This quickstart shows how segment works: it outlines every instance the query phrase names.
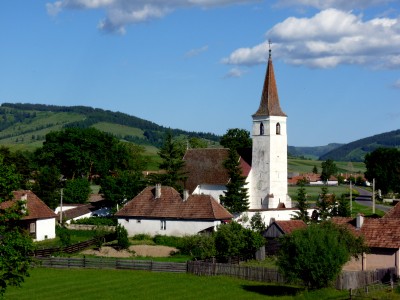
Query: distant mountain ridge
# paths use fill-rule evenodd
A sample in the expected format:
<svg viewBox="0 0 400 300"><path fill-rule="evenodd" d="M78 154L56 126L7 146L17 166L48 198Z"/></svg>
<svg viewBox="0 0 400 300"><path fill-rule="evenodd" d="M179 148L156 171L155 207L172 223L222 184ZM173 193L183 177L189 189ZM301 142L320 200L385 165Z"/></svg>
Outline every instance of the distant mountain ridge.
<svg viewBox="0 0 400 300"><path fill-rule="evenodd" d="M303 157L308 158L317 159L321 156L343 145L344 144L335 143L331 143L325 146L303 147L292 146L288 146L288 153L290 156Z"/></svg>
<svg viewBox="0 0 400 300"><path fill-rule="evenodd" d="M393 147L400 148L400 129L392 131L383 133L361 139L341 146L320 156L320 160L331 159L337 161L363 161L366 154L373 151L378 148L382 147L386 147L393 148Z"/></svg>

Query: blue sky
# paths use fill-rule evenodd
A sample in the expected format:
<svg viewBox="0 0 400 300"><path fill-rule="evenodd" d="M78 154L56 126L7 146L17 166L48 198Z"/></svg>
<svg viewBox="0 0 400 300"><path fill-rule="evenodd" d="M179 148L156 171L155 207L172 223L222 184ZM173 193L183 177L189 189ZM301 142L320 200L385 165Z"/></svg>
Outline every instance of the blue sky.
<svg viewBox="0 0 400 300"><path fill-rule="evenodd" d="M251 115L258 109L265 72L269 38L272 42L272 53L281 106L288 117L288 144L295 146L317 146L335 142L344 143L400 128L400 0L284 0L262 1L227 0L79 0L41 1L5 0L0 5L0 102L40 103L58 105L82 105L127 113L167 127L223 134L230 128L251 129Z"/></svg>

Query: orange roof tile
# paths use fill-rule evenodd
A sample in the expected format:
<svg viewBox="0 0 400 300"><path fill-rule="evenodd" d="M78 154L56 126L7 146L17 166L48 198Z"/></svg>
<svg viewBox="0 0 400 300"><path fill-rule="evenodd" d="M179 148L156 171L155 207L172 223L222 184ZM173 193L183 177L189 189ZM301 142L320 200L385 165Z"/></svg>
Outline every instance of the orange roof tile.
<svg viewBox="0 0 400 300"><path fill-rule="evenodd" d="M28 190L19 190L17 191L13 191L14 199L12 200L0 203L0 207L3 209L10 207L16 203L19 200L26 195L27 199L27 211L28 215L23 217L24 220L33 219L55 218L56 214L36 195L32 191Z"/></svg>
<svg viewBox="0 0 400 300"><path fill-rule="evenodd" d="M220 220L231 219L233 216L213 198L208 195L190 195L186 201L183 200L178 192L171 187L162 186L161 189L161 194L160 198L155 198L155 187L147 187L140 193L130 201L121 209L115 215L119 217L132 217L155 218L190 219L199 219Z"/></svg>
<svg viewBox="0 0 400 300"><path fill-rule="evenodd" d="M289 234L295 230L307 227L307 225L304 221L300 220L287 220L283 221L275 221L276 225L281 229L283 233L288 234Z"/></svg>

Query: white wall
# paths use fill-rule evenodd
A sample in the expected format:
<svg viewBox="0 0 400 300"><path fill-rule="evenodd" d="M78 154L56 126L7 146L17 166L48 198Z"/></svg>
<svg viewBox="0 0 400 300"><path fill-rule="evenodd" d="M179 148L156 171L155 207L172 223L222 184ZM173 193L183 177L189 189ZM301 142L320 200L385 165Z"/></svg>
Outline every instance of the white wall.
<svg viewBox="0 0 400 300"><path fill-rule="evenodd" d="M201 194L210 195L219 203L220 203L220 199L219 196L225 194L222 192L226 191L226 186L224 185L215 185L205 184L201 184L196 187L192 194Z"/></svg>
<svg viewBox="0 0 400 300"><path fill-rule="evenodd" d="M178 220L165 220L166 229L164 230L161 229L161 220L151 219L140 219L140 220L132 218L118 218L118 223L126 228L130 237L137 234L148 234L152 236L158 235L180 236L197 234L197 233L210 227L215 227L221 223L220 221L200 221Z"/></svg>
<svg viewBox="0 0 400 300"><path fill-rule="evenodd" d="M38 219L36 222L36 241L41 241L46 239L52 239L56 237L55 230L56 223L56 219L55 218L52 218L48 219Z"/></svg>

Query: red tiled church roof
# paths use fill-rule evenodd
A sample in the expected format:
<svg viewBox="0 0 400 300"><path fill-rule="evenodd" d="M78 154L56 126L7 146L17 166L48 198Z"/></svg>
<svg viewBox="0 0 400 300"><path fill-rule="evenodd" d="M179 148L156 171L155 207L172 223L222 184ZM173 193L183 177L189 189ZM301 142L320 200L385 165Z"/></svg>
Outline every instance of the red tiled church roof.
<svg viewBox="0 0 400 300"><path fill-rule="evenodd" d="M13 192L14 199L9 201L3 202L0 205L1 208L4 209L10 207L16 203L16 201L20 200L26 196L26 207L28 215L23 217L22 219L27 220L32 219L36 219L55 218L56 214L36 195L32 191L28 190L18 190Z"/></svg>
<svg viewBox="0 0 400 300"><path fill-rule="evenodd" d="M272 60L271 56L271 52L270 52L267 69L265 77L263 89L259 108L253 116L287 116L282 110L280 106L277 87L274 72Z"/></svg>
<svg viewBox="0 0 400 300"><path fill-rule="evenodd" d="M132 217L155 218L189 219L227 220L233 217L225 208L209 195L190 195L186 201L183 200L178 192L171 187L162 186L161 189L161 195L159 198L155 198L155 187L147 187L140 193L130 201L121 209L115 215L119 217Z"/></svg>

